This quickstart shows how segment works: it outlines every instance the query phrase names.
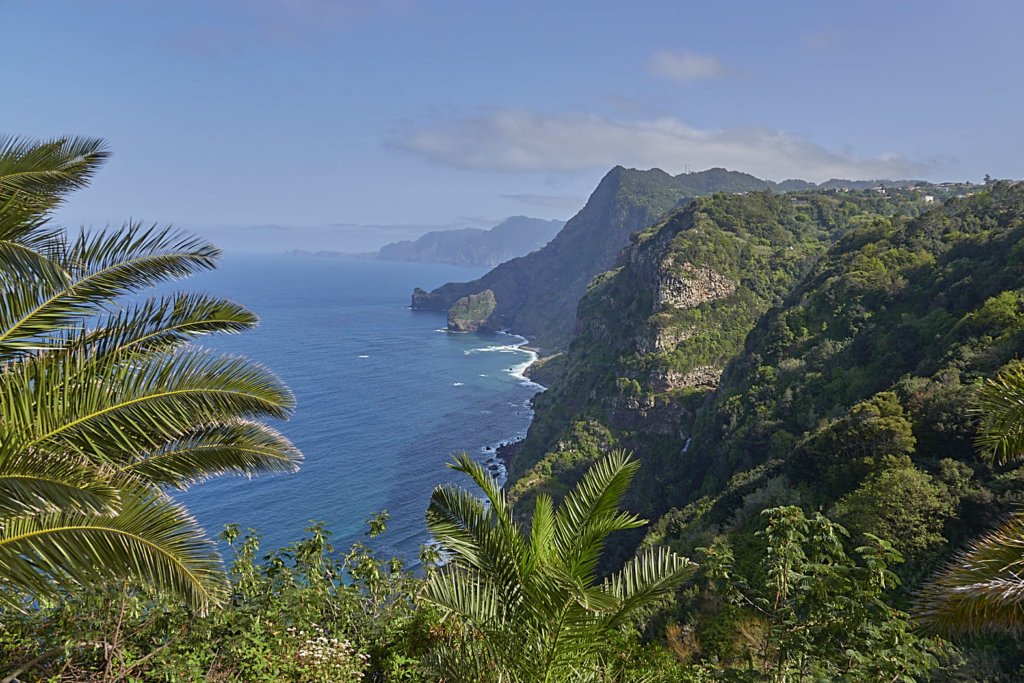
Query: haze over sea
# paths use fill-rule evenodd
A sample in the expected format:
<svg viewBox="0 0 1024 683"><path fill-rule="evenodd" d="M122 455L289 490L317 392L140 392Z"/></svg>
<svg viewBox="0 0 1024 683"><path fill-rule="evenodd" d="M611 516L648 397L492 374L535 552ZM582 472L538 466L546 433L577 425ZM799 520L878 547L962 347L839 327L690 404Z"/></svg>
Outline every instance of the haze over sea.
<svg viewBox="0 0 1024 683"><path fill-rule="evenodd" d="M259 328L242 334L205 338L204 345L222 352L245 355L268 366L296 393L297 410L292 420L277 425L307 457L295 475L267 475L251 480L227 476L198 485L180 496L212 536L228 522L256 528L264 535L262 548L271 551L299 538L310 520L326 522L338 550L363 537L367 517L385 508L392 517L388 532L370 543L380 552L415 561L420 545L428 540L423 518L433 487L448 481L466 482L445 467L453 452L464 450L486 461L496 445L524 436L532 414L527 401L540 388L519 375L533 355L513 347L524 339L500 333L446 334L444 314L408 310L412 287L432 288L449 281L465 281L479 276L485 269L356 259L248 256L228 256L216 271L178 283L181 289L204 290L241 302L261 317Z"/></svg>

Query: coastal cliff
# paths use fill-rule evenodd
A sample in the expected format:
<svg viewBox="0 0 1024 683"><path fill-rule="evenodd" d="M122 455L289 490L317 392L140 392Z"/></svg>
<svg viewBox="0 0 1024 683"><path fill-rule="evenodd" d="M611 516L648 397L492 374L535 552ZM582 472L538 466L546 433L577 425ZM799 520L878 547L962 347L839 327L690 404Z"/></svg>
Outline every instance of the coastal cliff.
<svg viewBox="0 0 1024 683"><path fill-rule="evenodd" d="M639 170L617 166L606 174L583 207L548 244L534 252L501 264L476 281L445 284L429 292L416 288L412 298L412 308L445 312L460 298L490 289L499 303L495 313L500 327L526 337L545 355L565 350L573 338L577 306L594 277L615 267L621 252L630 242L630 234L649 227L664 217L667 212L687 204L693 199L718 193L783 192L821 188L865 188L910 182L829 180L819 186L802 180L790 180L780 183L764 180L748 174L719 168L673 176L659 169ZM664 296L673 296L674 287L667 280Z"/></svg>
<svg viewBox="0 0 1024 683"><path fill-rule="evenodd" d="M613 267L622 249L628 244L630 234L653 224L668 211L692 198L718 191L740 192L766 189L772 184L750 175L721 169L672 176L658 169L644 171L615 167L604 177L585 205L545 247L529 255L503 263L479 279L471 282L447 284L428 293L419 288L413 293L412 308L447 311L458 299L490 289L498 302L496 316L501 327L531 339L531 343L548 353L565 349L573 335L576 309L591 280L597 275Z"/></svg>
<svg viewBox="0 0 1024 683"><path fill-rule="evenodd" d="M656 516L666 511L666 501L680 499L671 486L684 478L694 454L688 445L717 391L728 363L743 353L746 336L772 306L778 305L840 235L853 226L897 212L916 214L925 205L911 192L880 200L877 193L801 193L797 196L761 192L700 198L673 212L653 226L632 236L616 268L596 277L579 303L571 348L558 359L559 372L551 377L548 391L535 397L535 419L510 468L512 499L530 498L541 491L557 495L575 480L589 463L611 447L634 451L645 463L630 495L630 505L639 513Z"/></svg>

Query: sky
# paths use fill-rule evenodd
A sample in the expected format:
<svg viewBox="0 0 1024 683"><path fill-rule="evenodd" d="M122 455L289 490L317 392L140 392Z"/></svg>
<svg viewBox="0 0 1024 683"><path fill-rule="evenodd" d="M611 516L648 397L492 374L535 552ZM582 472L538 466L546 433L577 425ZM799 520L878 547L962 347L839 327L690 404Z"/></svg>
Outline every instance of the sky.
<svg viewBox="0 0 1024 683"><path fill-rule="evenodd" d="M512 214L564 220L576 213L605 173L615 165L683 172L722 166L766 178L971 180L1023 177L1024 5L1018 2L691 2L368 0L0 0L5 37L0 43L0 132L32 138L79 135L104 137L114 154L90 188L75 194L58 216L67 226L119 225L129 219L185 226L237 249L321 248L366 251L434 229L493 226Z"/></svg>

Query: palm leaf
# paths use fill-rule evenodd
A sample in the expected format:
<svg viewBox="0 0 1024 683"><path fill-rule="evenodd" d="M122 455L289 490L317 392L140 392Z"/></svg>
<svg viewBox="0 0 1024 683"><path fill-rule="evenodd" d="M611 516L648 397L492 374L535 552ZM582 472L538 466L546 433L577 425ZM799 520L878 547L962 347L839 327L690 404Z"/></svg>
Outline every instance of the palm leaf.
<svg viewBox="0 0 1024 683"><path fill-rule="evenodd" d="M614 531L643 527L647 521L626 513L619 513L618 507L639 465L623 452L616 451L595 463L565 498L558 511L556 542L570 572L580 576L593 577L606 535Z"/></svg>
<svg viewBox="0 0 1024 683"><path fill-rule="evenodd" d="M982 424L975 442L980 454L998 464L1002 464L1019 459L1024 451L1024 365L1015 363L1000 373L995 380L990 379L985 382L976 400L976 411L982 415Z"/></svg>
<svg viewBox="0 0 1024 683"><path fill-rule="evenodd" d="M1006 632L1018 635L1024 632L1024 516L1018 514L1010 519L997 530L975 542L934 579L928 582L919 597L918 619L936 631L958 634L986 631Z"/></svg>
<svg viewBox="0 0 1024 683"><path fill-rule="evenodd" d="M149 355L143 364L137 356L113 357L85 380L83 367L90 365L92 360L82 355L61 354L61 363L41 361L21 363L0 378L0 418L16 423L17 414L29 417L30 432L23 447L69 449L101 462L123 463L141 449L153 449L186 435L198 426L232 417L253 418L262 417L287 418L295 402L291 393L271 372L242 358L218 356L196 348L185 348L169 354Z"/></svg>
<svg viewBox="0 0 1024 683"><path fill-rule="evenodd" d="M202 335L214 333L236 333L256 327L259 319L243 306L232 301L199 293L178 293L174 295L150 299L137 305L130 305L100 321L96 328L73 339L63 342L62 346L83 346L96 356L108 356L129 350L137 352L147 352L167 350Z"/></svg>
<svg viewBox="0 0 1024 683"><path fill-rule="evenodd" d="M0 135L0 198L4 199L16 194L25 194L36 198L40 201L56 201L65 193L85 187L98 168L109 156L109 151L102 139L81 137L69 138L58 138L42 142L14 136Z"/></svg>
<svg viewBox="0 0 1024 683"><path fill-rule="evenodd" d="M554 551L555 521L553 502L551 498L545 494L539 494L536 500L534 512L531 522L530 540L528 552L523 553L522 570L523 574L529 574L551 562Z"/></svg>
<svg viewBox="0 0 1024 683"><path fill-rule="evenodd" d="M483 579L480 575L469 574L454 566L440 567L425 586L419 596L424 600L472 622L482 629L487 630L494 627L501 614L499 596L492 583Z"/></svg>
<svg viewBox="0 0 1024 683"><path fill-rule="evenodd" d="M463 452L456 455L453 463L449 463L448 467L454 470L469 475L472 481L482 490L497 521L508 535L514 530L513 514L508 504L505 492L498 484L497 478L493 477L477 462L469 457L467 453Z"/></svg>
<svg viewBox="0 0 1024 683"><path fill-rule="evenodd" d="M144 228L137 223L126 226L121 230L90 235L84 232L69 247L65 267L70 275L62 280L51 278L19 282L4 282L5 292L0 302L0 357L20 351L38 349L53 332L81 326L82 316L99 313L114 298L172 279L184 277L213 267L220 252L209 243L185 232L169 228Z"/></svg>
<svg viewBox="0 0 1024 683"><path fill-rule="evenodd" d="M262 473L289 473L297 471L302 455L286 438L276 431L258 422L234 420L228 423L202 426L185 437L173 441L150 452L141 454L137 459L118 468L112 476L113 480L136 480L155 487L183 489L216 475L229 474L251 476Z"/></svg>
<svg viewBox="0 0 1024 683"><path fill-rule="evenodd" d="M673 552L666 548L662 547L647 552L628 561L621 570L612 576L605 584L606 589L619 600L618 610L608 618L610 626L617 626L632 613L667 596L693 575L697 567L692 561Z"/></svg>
<svg viewBox="0 0 1024 683"><path fill-rule="evenodd" d="M440 673L454 680L538 681L543 680L598 680L602 656L608 649L610 631L639 609L666 595L694 571L692 563L665 550L635 559L608 583L595 585L594 570L606 534L646 523L617 508L637 465L628 456L615 452L594 465L555 512L550 496L537 497L529 538L525 538L496 482L463 454L452 467L469 475L486 496L486 502L455 486L439 487L433 494L426 522L436 541L453 556L443 571L429 577L424 588L425 599L457 617L468 631L456 646L440 648L437 665Z"/></svg>
<svg viewBox="0 0 1024 683"><path fill-rule="evenodd" d="M288 389L266 369L242 359L215 355L182 345L202 334L239 331L256 325L256 317L237 304L205 295L171 295L139 302L122 300L123 296L213 267L221 252L208 242L181 230L131 223L118 230L79 234L73 241L46 221L67 193L86 185L108 153L100 140L67 138L41 142L0 136L0 603L17 606L69 589L93 587L114 579L140 581L203 608L222 599L226 582L215 549L184 509L165 499L163 487L181 488L216 474L292 471L301 456L282 435L252 420L264 417L287 418L295 403Z"/></svg>
<svg viewBox="0 0 1024 683"><path fill-rule="evenodd" d="M24 593L36 597L57 595L56 586L71 590L92 587L108 582L132 578L160 587L200 610L224 600L227 584L215 548L183 508L145 490L125 486L122 490L121 513L113 517L65 514L49 514L6 520L0 532L0 576L4 576L4 585L0 587L0 600L16 606Z"/></svg>
<svg viewBox="0 0 1024 683"><path fill-rule="evenodd" d="M42 142L11 136L0 136L0 242L15 241L31 246L43 243L54 233L40 229L45 216L60 204L66 194L87 185L96 171L109 155L104 141L93 138L60 138Z"/></svg>
<svg viewBox="0 0 1024 683"><path fill-rule="evenodd" d="M494 510L486 508L482 502L466 490L451 486L442 486L433 492L426 516L427 527L444 550L452 555L452 562L456 565L472 569L490 577L493 584L503 592L506 602L513 603L519 600L518 594L521 584L519 561L522 541L516 533L511 537L496 523Z"/></svg>
<svg viewBox="0 0 1024 683"><path fill-rule="evenodd" d="M0 448L0 523L3 519L50 512L66 512L109 516L116 514L119 506L119 493L94 468L86 466L80 459L59 457L55 454L42 458L31 452L27 453L10 447L10 440L5 439Z"/></svg>

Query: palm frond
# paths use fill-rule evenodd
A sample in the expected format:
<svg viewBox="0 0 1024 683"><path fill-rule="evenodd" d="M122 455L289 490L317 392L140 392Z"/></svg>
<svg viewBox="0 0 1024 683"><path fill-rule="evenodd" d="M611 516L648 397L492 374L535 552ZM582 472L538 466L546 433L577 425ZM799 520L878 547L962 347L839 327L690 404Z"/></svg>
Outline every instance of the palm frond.
<svg viewBox="0 0 1024 683"><path fill-rule="evenodd" d="M419 596L428 602L451 612L485 630L492 628L500 617L500 602L498 593L492 583L483 579L480 575L469 574L456 567L448 565L440 568L424 586Z"/></svg>
<svg viewBox="0 0 1024 683"><path fill-rule="evenodd" d="M39 248L12 241L0 241L0 282L3 286L5 296L8 287L18 283L30 283L34 286L42 286L53 288L64 286L70 282L71 275L62 264L65 260L62 256L64 249L64 241L55 237L48 241L44 248Z"/></svg>
<svg viewBox="0 0 1024 683"><path fill-rule="evenodd" d="M448 464L449 468L469 475L472 481L481 489L493 512L497 521L507 532L511 531L514 525L512 512L508 504L505 492L498 484L497 479L486 472L482 465L471 458L464 452L454 455L454 462Z"/></svg>
<svg viewBox="0 0 1024 683"><path fill-rule="evenodd" d="M71 274L58 262L30 248L15 242L0 242L0 330L4 330L13 325L29 311L37 306L41 291L57 291L70 286L73 280ZM53 347L55 342L51 337L67 328L71 324L65 323L32 339L14 339L7 343L0 343L0 362L10 362L29 353Z"/></svg>
<svg viewBox="0 0 1024 683"><path fill-rule="evenodd" d="M639 465L622 451L616 451L601 459L590 468L579 483L566 496L558 510L556 541L570 571L581 576L592 576L603 548L603 539L609 532L642 527L647 521L634 515L619 512L619 506Z"/></svg>
<svg viewBox="0 0 1024 683"><path fill-rule="evenodd" d="M121 512L113 517L65 514L49 514L6 520L0 531L0 575L5 578L0 590L0 599L10 605L18 605L25 595L36 597L56 595L56 585L68 589L81 589L128 578L141 579L156 588L175 596L200 610L222 601L226 594L226 581L215 548L192 518L179 506L158 495L131 487L122 488Z"/></svg>
<svg viewBox="0 0 1024 683"><path fill-rule="evenodd" d="M0 377L0 419L31 427L23 447L71 449L99 462L123 463L141 449L152 449L188 434L199 425L221 422L229 418L288 417L295 400L285 385L266 369L243 358L216 355L199 349L187 348L146 358L143 364L137 356L115 357L88 376L82 368L93 361L83 355L60 354L60 363L41 361L20 363Z"/></svg>
<svg viewBox="0 0 1024 683"><path fill-rule="evenodd" d="M49 346L48 337L56 331L81 328L83 316L100 313L112 299L170 279L181 278L212 267L221 253L213 245L186 232L170 228L144 228L136 222L120 230L89 235L83 232L70 246L64 266L70 275L64 279L40 278L24 282L4 282L5 291L0 303L0 356Z"/></svg>
<svg viewBox="0 0 1024 683"><path fill-rule="evenodd" d="M116 469L112 476L113 481L134 480L156 487L182 489L215 476L225 474L251 476L264 473L288 473L297 471L302 455L283 435L267 426L254 421L234 420L228 423L202 426L185 437L175 440L150 452L143 453L135 460Z"/></svg>
<svg viewBox="0 0 1024 683"><path fill-rule="evenodd" d="M48 236L38 232L46 215L60 204L66 194L87 185L99 167L109 157L109 151L101 139L80 137L58 138L42 142L14 136L2 135L0 139L0 242L17 241L27 245L37 244Z"/></svg>
<svg viewBox="0 0 1024 683"><path fill-rule="evenodd" d="M130 305L100 321L97 327L61 343L64 347L81 346L96 356L108 356L126 351L141 352L164 351L206 334L221 333L233 334L256 327L259 319L245 307L230 300L201 293L177 293L170 296L153 298L138 304Z"/></svg>
<svg viewBox="0 0 1024 683"><path fill-rule="evenodd" d="M77 137L57 138L41 142L37 140L0 134L0 199L19 193L38 197L42 200L51 200L73 190L85 187L99 167L109 156L109 151L104 141L97 138Z"/></svg>
<svg viewBox="0 0 1024 683"><path fill-rule="evenodd" d="M119 507L119 491L108 482L92 467L87 467L80 459L60 457L51 453L46 457L12 448L8 439L0 447L0 526L4 519L51 512L65 512L107 516L116 514Z"/></svg>
<svg viewBox="0 0 1024 683"><path fill-rule="evenodd" d="M503 528L495 521L495 513L469 492L455 486L441 486L434 491L426 515L427 528L445 551L451 554L453 564L472 569L492 578L492 583L502 591L506 600L510 602L517 601L521 583L519 560L523 542L518 533L509 535L503 532Z"/></svg>
<svg viewBox="0 0 1024 683"><path fill-rule="evenodd" d="M605 584L606 589L620 601L617 611L609 617L610 626L617 626L632 613L667 596L693 575L697 568L696 564L666 548L662 547L655 550L651 550L629 560L621 570L612 576Z"/></svg>
<svg viewBox="0 0 1024 683"><path fill-rule="evenodd" d="M458 487L447 485L435 488L426 513L426 526L445 551L456 554L458 561L481 569L486 564L485 551L488 536L494 527L494 521L492 515L478 499L467 491Z"/></svg>
<svg viewBox="0 0 1024 683"><path fill-rule="evenodd" d="M184 344L202 334L239 331L256 325L256 316L237 304L205 295L176 294L134 303L121 297L213 267L221 252L209 242L178 229L129 223L121 229L79 234L73 240L46 221L68 193L87 184L108 153L101 140L67 137L43 142L0 136L0 604L16 607L57 593L59 588L83 589L116 579L141 581L202 608L223 598L226 582L213 546L185 510L166 499L163 488L181 488L216 474L293 471L302 455L281 435L253 419L288 417L295 403L290 391L267 370L244 359L211 354Z"/></svg>
<svg viewBox="0 0 1024 683"><path fill-rule="evenodd" d="M973 543L969 549L957 558L935 578L928 582L920 594L917 615L920 621L936 631L954 634L968 634L986 631L1003 632L1019 635L1024 632L1024 516L1017 514L994 532Z"/></svg>
<svg viewBox="0 0 1024 683"><path fill-rule="evenodd" d="M478 680L524 681L547 680L598 680L612 630L639 609L666 595L694 571L692 563L667 551L648 554L631 562L609 582L595 586L594 570L606 534L646 523L617 507L637 466L628 456L616 452L595 464L555 512L550 496L538 496L528 539L515 520L500 490L480 467L464 456L452 467L468 474L484 492L490 506L464 489L446 485L435 490L427 516L428 528L442 547L452 554L452 561L440 572L428 578L423 592L427 600L457 617L467 632L458 645L439 649L437 664L441 673L455 680L482 670L486 675Z"/></svg>
<svg viewBox="0 0 1024 683"><path fill-rule="evenodd" d="M530 540L528 552L523 553L522 570L524 574L532 573L542 566L550 563L554 549L555 527L555 519L553 502L549 495L541 494L536 498L534 513L531 521Z"/></svg>
<svg viewBox="0 0 1024 683"><path fill-rule="evenodd" d="M976 411L982 415L982 424L976 439L976 446L981 456L1000 464L1020 459L1024 453L1024 364L1014 363L996 378L987 380L978 395L976 402Z"/></svg>

